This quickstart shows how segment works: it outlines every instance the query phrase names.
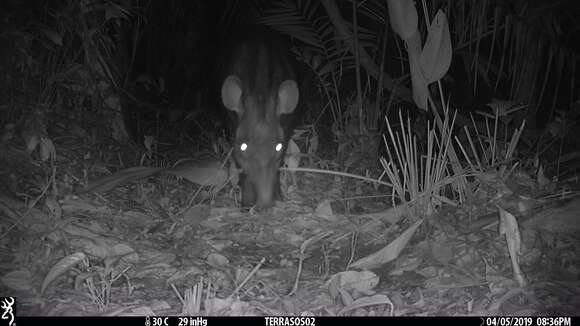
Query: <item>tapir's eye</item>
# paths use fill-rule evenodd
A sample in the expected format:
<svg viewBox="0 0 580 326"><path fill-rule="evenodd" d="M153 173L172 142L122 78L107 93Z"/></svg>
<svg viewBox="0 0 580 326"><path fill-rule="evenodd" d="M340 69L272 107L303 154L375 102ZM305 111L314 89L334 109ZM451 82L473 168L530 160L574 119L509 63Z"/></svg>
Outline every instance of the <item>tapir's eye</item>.
<svg viewBox="0 0 580 326"><path fill-rule="evenodd" d="M242 152L246 151L247 147L248 147L246 143L241 143L240 145L240 149Z"/></svg>
<svg viewBox="0 0 580 326"><path fill-rule="evenodd" d="M278 143L275 148L276 151L279 152L282 150L282 146L284 146L280 143Z"/></svg>

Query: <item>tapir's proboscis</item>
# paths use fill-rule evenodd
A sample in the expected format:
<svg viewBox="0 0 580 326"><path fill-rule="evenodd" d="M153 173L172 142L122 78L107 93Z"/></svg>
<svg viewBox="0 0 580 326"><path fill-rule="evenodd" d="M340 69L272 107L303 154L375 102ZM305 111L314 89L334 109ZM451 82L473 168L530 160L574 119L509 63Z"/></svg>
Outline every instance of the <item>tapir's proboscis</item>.
<svg viewBox="0 0 580 326"><path fill-rule="evenodd" d="M292 113L298 104L299 92L294 72L285 52L274 44L262 41L251 41L242 43L232 52L227 76L223 82L221 90L221 97L225 107L236 113L238 121L234 136L234 157L237 163L242 169L242 207L254 206L261 208L272 206L275 200L280 198L279 170L286 148L288 137L281 124L281 115Z"/></svg>

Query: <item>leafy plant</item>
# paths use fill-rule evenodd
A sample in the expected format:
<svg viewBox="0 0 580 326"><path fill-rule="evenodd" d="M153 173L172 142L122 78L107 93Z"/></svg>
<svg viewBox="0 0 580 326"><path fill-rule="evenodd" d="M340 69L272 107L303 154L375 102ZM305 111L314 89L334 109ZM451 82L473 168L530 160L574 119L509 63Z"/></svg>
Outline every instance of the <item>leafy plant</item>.
<svg viewBox="0 0 580 326"><path fill-rule="evenodd" d="M384 143L389 158L381 157L380 161L384 170L383 175L387 175L393 185L393 191L410 214L416 218L432 215L444 203L455 205L452 199L446 198L446 193L451 193L448 188L456 179L451 172L448 153L450 149L454 118L450 120L450 116L446 113L442 129L427 125L427 144L425 152L421 153L418 149L416 136L413 136L409 119L404 123L401 113L399 119L401 128L399 132L393 131L390 122L386 119L389 137L383 136Z"/></svg>
<svg viewBox="0 0 580 326"><path fill-rule="evenodd" d="M477 125L472 116L473 130L475 133L475 140L467 127L464 127L465 136L470 146L466 149L458 138L455 137L456 142L473 172L483 172L493 168L499 168L499 177L504 176L506 165L512 161L515 150L525 126L525 119L521 124L519 128L512 129L509 124L511 117L523 107L513 107L513 102L499 101L495 100L490 106L492 113L478 112L479 116L483 117L484 121L484 125ZM508 141L509 131L513 132ZM500 126L500 121L503 126Z"/></svg>

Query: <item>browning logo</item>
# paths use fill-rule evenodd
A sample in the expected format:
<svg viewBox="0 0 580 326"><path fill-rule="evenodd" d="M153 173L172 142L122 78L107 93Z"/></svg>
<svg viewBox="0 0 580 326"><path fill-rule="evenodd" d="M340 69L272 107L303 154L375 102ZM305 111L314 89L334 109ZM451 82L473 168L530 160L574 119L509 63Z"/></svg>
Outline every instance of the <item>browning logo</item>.
<svg viewBox="0 0 580 326"><path fill-rule="evenodd" d="M15 325L14 320L14 314L15 316L14 307L15 299L12 297L4 297L0 298L0 307L2 310L1 320L7 320L7 325L9 326L13 326ZM4 322L2 322L1 325L4 325Z"/></svg>

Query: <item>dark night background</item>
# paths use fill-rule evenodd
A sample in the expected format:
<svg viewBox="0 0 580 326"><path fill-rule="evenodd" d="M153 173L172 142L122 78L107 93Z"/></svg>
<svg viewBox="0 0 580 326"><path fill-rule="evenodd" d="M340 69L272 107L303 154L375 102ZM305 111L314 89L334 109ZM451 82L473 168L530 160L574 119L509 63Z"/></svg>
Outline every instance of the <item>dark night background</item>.
<svg viewBox="0 0 580 326"><path fill-rule="evenodd" d="M161 140L175 139L177 130L187 133L205 131L194 129L223 127L224 116L219 97L219 69L223 56L240 37L256 26L272 29L291 46L298 63L301 91L300 122L344 128L354 117L343 111L340 116L331 113L334 109L321 110L327 100L329 85L341 99L356 97L355 58L337 28L350 26L352 18L351 3L346 1L317 2L253 1L17 1L9 0L2 3L3 81L4 99L16 95L54 107L64 85L70 85L70 79L94 78L91 83L104 82L119 98L127 136L139 144L145 134L153 134ZM442 8L448 16L454 49L452 64L443 82L453 108L464 114L481 109L494 98L528 104L525 116L530 128L543 128L557 110L564 111L577 100L576 63L579 47L577 5L572 1L494 1L484 4L473 1L460 2L428 1L431 11ZM362 101L366 103L363 126L369 131L381 127L383 114L399 107L413 116L418 113L409 94L408 68L402 56L403 45L389 27L386 1L367 1L360 4L358 21L361 44L374 66L361 62L363 87ZM377 95L377 71L382 66L387 80L401 80L399 91L394 92L391 84ZM2 121L22 123L28 113L10 107L1 117ZM66 115L72 108L61 107L53 113ZM339 18L327 15L330 7L338 9ZM20 87L31 78L37 82ZM420 19L419 27L425 33L424 22ZM422 2L417 2L418 12L422 12ZM84 99L94 101L95 93ZM176 120L190 124L175 125ZM85 122L90 117L78 117Z"/></svg>

